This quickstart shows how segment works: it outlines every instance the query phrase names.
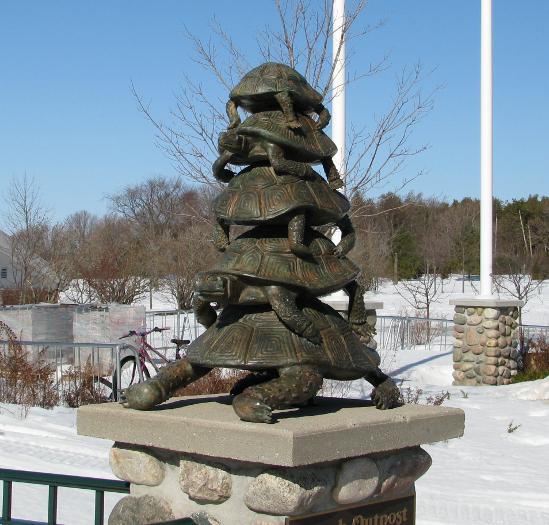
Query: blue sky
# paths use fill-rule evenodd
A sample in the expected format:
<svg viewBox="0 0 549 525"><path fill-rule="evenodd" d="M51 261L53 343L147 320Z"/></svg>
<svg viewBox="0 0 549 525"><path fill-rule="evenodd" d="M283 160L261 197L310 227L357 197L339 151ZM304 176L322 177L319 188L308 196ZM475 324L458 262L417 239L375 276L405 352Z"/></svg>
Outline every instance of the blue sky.
<svg viewBox="0 0 549 525"><path fill-rule="evenodd" d="M275 16L270 0L228 2L208 0L200 3L180 0L54 1L4 0L0 5L0 178L4 187L10 178L27 173L37 181L43 192L43 198L57 220L82 208L98 214L106 211L105 195L156 174L174 175L174 168L154 143L154 130L138 111L130 90L132 80L160 119L167 118L184 73L200 79L201 69L191 60L192 46L183 34L186 25L202 37L208 37L211 17L215 15L250 53L250 62L258 63L254 34ZM356 45L351 69L360 70L360 61L369 62L389 52L392 68L380 76L353 84L348 91L348 110L357 124L367 123L382 106L401 66L419 61L433 71L424 89L443 84L445 88L437 94L435 108L415 132L414 141L430 143L430 149L407 165L407 176L421 169L427 171L409 189L448 199L479 195L479 0L370 0L362 22L374 24L384 18L384 26ZM503 200L549 191L546 168L549 160L548 59L549 1L531 0L521 3L498 0L494 4L495 62L495 134L494 193ZM391 189L391 185L377 189L377 193Z"/></svg>

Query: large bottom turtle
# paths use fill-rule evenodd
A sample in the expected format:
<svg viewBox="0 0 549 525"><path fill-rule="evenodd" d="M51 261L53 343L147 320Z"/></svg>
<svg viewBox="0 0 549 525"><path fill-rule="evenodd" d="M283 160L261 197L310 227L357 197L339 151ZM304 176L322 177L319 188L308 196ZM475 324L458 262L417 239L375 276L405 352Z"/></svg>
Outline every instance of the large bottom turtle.
<svg viewBox="0 0 549 525"><path fill-rule="evenodd" d="M215 321L216 313L210 303L215 302L222 305L231 304L269 304L285 325L299 335L307 338L314 343L320 343L320 334L313 322L296 306L299 299L323 296L343 288L349 297L348 320L354 330L361 336L369 338L371 330L367 322L367 315L363 297L364 291L356 280L360 272L359 268L347 258L339 255L333 243L321 233L307 228L304 243L311 256L306 258L298 257L292 252L285 228L269 226L259 226L237 237L227 248L223 256L210 271L199 273L193 303L197 319L207 327Z"/></svg>
<svg viewBox="0 0 549 525"><path fill-rule="evenodd" d="M186 358L165 365L155 377L126 389L122 401L124 407L142 410L148 410L168 399L176 390L193 382L209 372L214 367L234 368L253 371L251 375L238 382L233 389L233 409L243 421L271 423L273 410L303 405L312 400L322 386L323 379L350 380L364 378L374 386L372 398L378 409L389 409L399 405L399 391L394 382L379 369L380 355L360 342L347 323L336 311L318 300L314 299L300 305L322 334L322 345L316 345L290 331L270 308L257 306L227 306L213 325L189 346Z"/></svg>

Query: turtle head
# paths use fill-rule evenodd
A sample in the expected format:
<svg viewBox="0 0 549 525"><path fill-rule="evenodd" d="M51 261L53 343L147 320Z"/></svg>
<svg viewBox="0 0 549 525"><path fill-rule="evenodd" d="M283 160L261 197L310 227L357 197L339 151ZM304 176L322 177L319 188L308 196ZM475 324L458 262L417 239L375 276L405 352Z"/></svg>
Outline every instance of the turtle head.
<svg viewBox="0 0 549 525"><path fill-rule="evenodd" d="M232 130L224 132L220 133L218 143L220 150L223 150L238 154L245 150L246 146L246 138Z"/></svg>
<svg viewBox="0 0 549 525"><path fill-rule="evenodd" d="M195 294L201 299L208 302L222 302L227 296L227 278L221 274L208 272L202 272L197 275L195 290Z"/></svg>

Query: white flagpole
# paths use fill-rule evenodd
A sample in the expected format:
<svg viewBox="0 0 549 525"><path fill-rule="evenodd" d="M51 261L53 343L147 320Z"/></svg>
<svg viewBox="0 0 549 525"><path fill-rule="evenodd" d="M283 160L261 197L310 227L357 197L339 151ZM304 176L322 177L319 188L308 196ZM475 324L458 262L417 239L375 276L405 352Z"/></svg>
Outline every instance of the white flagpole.
<svg viewBox="0 0 549 525"><path fill-rule="evenodd" d="M345 124L346 113L345 92L346 86L345 80L346 76L345 67L345 36L343 31L345 22L345 0L333 0L333 33L332 50L333 56L334 72L332 84L333 88L332 109L332 138L338 149L336 154L333 159L335 165L339 171L344 181L345 179Z"/></svg>
<svg viewBox="0 0 549 525"><path fill-rule="evenodd" d="M481 146L481 195L480 204L481 208L480 231L480 296L489 298L492 294L492 273L493 255L492 251L493 239L492 215L493 179L493 79L492 34L492 0L481 0Z"/></svg>
<svg viewBox="0 0 549 525"><path fill-rule="evenodd" d="M333 31L332 42L332 58L333 64L331 122L332 138L337 147L337 152L332 159L344 182L345 180L345 108L345 35L343 30L345 21L345 0L332 0L332 27ZM341 289L326 297L325 301L337 310L343 311L347 309L348 297ZM341 231L335 227L331 237L333 243L337 245L341 239Z"/></svg>

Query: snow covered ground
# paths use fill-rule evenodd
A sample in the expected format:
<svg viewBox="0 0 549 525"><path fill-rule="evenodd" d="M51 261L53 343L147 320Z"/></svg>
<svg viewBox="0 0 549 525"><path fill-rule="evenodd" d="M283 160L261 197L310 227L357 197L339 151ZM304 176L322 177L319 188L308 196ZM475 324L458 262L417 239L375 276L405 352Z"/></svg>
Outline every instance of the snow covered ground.
<svg viewBox="0 0 549 525"><path fill-rule="evenodd" d="M549 379L514 385L494 387L451 387L452 352L417 348L412 351L399 351L383 360L404 387L423 390L422 398L448 391L451 397L443 404L463 409L466 415L465 434L462 438L424 446L433 459L433 466L417 483L417 525L523 525L549 525ZM31 409L26 417L15 406L0 406L0 467L111 478L108 462L108 450L113 443L75 435L75 410L65 408L51 410ZM73 490L60 490L59 522L75 525L91 523L94 494ZM44 519L46 515L47 489L35 486L14 487L14 515L25 519ZM532 324L549 324L549 285L533 296L526 308L525 322ZM368 294L369 298L384 301L385 307L381 313L397 315L406 309L402 299L395 291L392 284L386 283L378 294ZM445 282L445 290L433 308L433 316L452 317L452 309L448 304L449 299L461 294L461 283L455 280ZM354 383L353 388L355 395L367 395L370 389L367 385ZM163 299L155 297L154 308L174 307ZM107 507L111 507L120 495L107 496Z"/></svg>

